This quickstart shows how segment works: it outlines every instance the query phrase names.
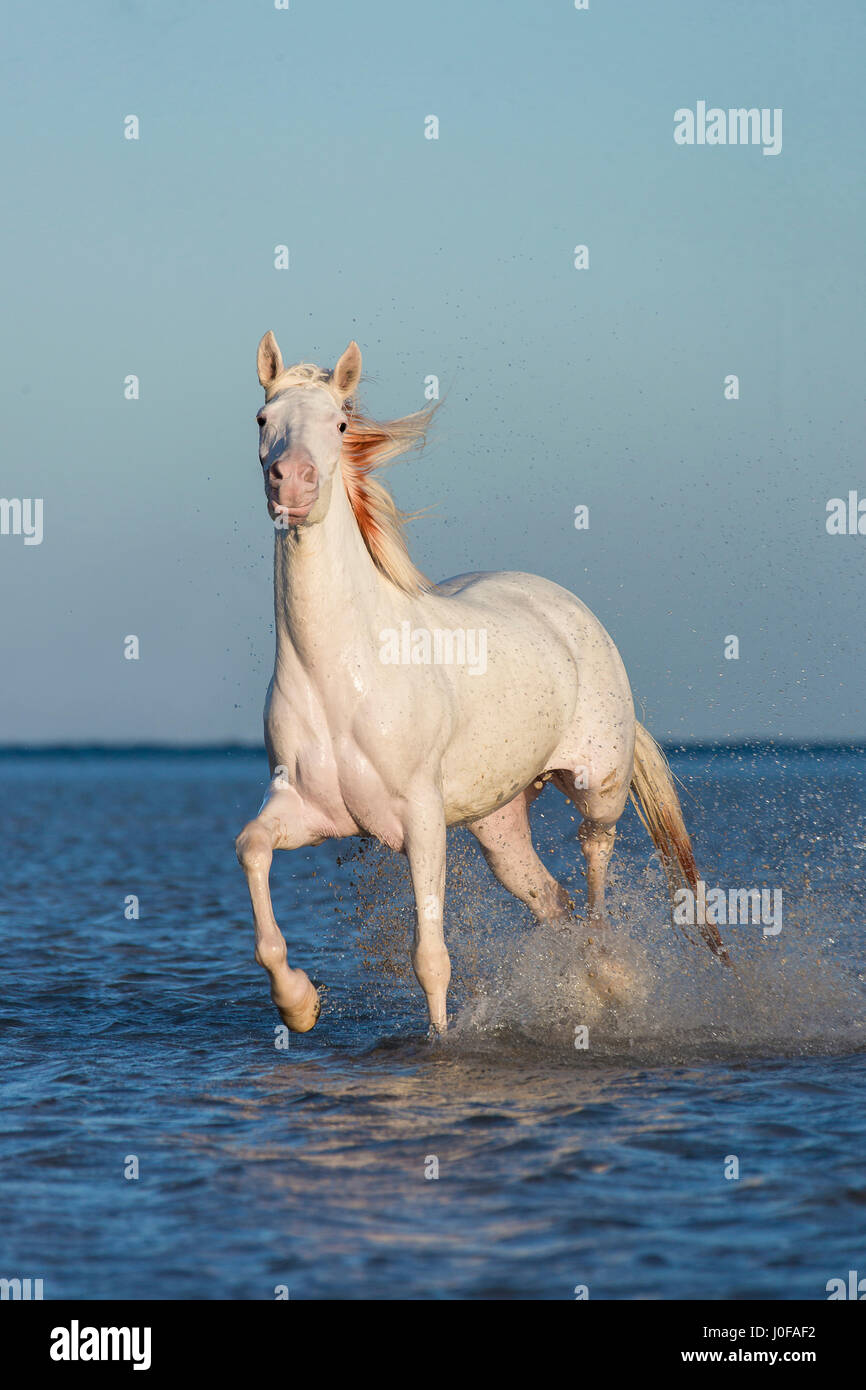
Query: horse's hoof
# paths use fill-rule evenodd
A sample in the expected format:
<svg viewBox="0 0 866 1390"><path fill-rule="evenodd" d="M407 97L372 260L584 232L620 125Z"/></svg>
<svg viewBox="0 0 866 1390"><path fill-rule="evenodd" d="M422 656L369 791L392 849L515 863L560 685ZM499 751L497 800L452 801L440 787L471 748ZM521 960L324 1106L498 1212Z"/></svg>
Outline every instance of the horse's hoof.
<svg viewBox="0 0 866 1390"><path fill-rule="evenodd" d="M612 922L606 914L595 911L587 915L586 922L586 926L588 930L603 933L608 933L614 930Z"/></svg>
<svg viewBox="0 0 866 1390"><path fill-rule="evenodd" d="M634 969L620 961L613 958L605 948L601 948L596 954L592 963L592 968L587 972L592 982L592 987L600 1002L627 1007L636 1007L646 1000L646 986Z"/></svg>
<svg viewBox="0 0 866 1390"><path fill-rule="evenodd" d="M290 1030L299 1033L305 1033L311 1031L318 1019L321 1011L321 999L318 991L308 978L306 982L307 987L299 1002L291 1007L283 1007L277 1005L278 1011L283 1022Z"/></svg>

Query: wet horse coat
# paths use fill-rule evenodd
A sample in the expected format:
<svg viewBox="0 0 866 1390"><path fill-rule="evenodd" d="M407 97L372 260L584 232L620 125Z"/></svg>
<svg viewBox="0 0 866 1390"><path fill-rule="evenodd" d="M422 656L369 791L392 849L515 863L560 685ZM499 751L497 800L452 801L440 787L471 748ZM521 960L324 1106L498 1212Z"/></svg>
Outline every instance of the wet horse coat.
<svg viewBox="0 0 866 1390"><path fill-rule="evenodd" d="M518 573L473 574L432 586L409 560L396 507L370 471L424 437L429 411L380 425L361 414L354 400L361 372L361 353L352 342L332 372L302 364L285 369L275 338L267 333L259 346L258 369L267 400L257 416L265 492L275 528L274 570L276 658L265 711L265 734L272 778L262 809L238 836L237 851L248 881L254 916L257 960L270 974L272 997L283 1021L296 1032L312 1029L320 1012L319 994L303 970L291 968L270 900L269 873L274 849L294 849L364 832L407 856L416 903L412 964L426 997L432 1032L445 1031L450 963L442 931L447 827L462 823L476 836L491 870L541 921L568 917L573 904L534 853L527 808L547 777L573 801L582 816L579 838L586 861L589 915L603 920L605 876L619 819L631 790L674 885L696 886L697 872L672 780L661 752L636 721L629 683L617 649L601 624L574 595L541 577ZM389 634L406 630L414 634L485 633L485 669L455 662L409 664L384 656ZM702 925L708 945L725 958L717 933Z"/></svg>

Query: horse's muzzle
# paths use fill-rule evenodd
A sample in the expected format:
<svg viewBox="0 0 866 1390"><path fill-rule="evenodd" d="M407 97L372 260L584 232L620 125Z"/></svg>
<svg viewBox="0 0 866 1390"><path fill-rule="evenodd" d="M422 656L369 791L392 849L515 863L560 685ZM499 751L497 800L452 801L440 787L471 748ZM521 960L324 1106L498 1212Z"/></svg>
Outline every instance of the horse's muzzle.
<svg viewBox="0 0 866 1390"><path fill-rule="evenodd" d="M319 481L318 470L309 455L300 451L276 460L267 472L267 497L272 512L283 513L293 523L303 521L312 509L319 495Z"/></svg>

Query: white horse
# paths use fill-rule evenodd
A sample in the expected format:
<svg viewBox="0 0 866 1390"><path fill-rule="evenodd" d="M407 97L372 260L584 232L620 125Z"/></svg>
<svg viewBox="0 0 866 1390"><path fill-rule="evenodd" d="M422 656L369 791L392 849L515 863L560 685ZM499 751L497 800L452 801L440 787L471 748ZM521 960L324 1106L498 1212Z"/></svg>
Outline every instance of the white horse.
<svg viewBox="0 0 866 1390"><path fill-rule="evenodd" d="M541 863L531 843L528 807L548 779L574 803L582 816L578 834L586 863L589 918L603 923L605 878L616 826L630 792L665 866L671 894L682 882L696 891L697 871L674 784L663 754L638 722L623 662L606 630L575 596L543 578L521 573L473 573L433 585L411 564L397 507L370 470L423 440L432 410L380 424L361 414L355 396L361 374L361 352L352 341L332 371L302 363L286 368L271 332L258 345L258 374L266 397L257 417L265 492L275 529L275 667L265 707L265 737L272 779L259 814L243 828L236 845L252 899L257 961L269 972L273 1002L286 1026L301 1033L313 1028L321 1009L318 992L304 971L288 966L286 944L274 917L268 884L273 852L366 832L407 856L417 907L411 963L428 1002L431 1036L446 1030L450 963L442 929L447 827L462 824L474 834L493 873L541 922L567 918L574 909L568 895ZM715 927L701 925L704 940L723 961L728 958Z"/></svg>

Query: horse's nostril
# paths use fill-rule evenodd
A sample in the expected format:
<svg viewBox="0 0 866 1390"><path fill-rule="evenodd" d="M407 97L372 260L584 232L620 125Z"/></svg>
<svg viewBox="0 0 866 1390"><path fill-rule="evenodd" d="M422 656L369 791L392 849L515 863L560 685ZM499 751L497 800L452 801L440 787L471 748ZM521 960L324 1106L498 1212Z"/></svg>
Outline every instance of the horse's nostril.
<svg viewBox="0 0 866 1390"><path fill-rule="evenodd" d="M288 455L275 459L268 470L267 475L271 486L299 489L303 491L315 491L318 486L318 470L312 458Z"/></svg>

